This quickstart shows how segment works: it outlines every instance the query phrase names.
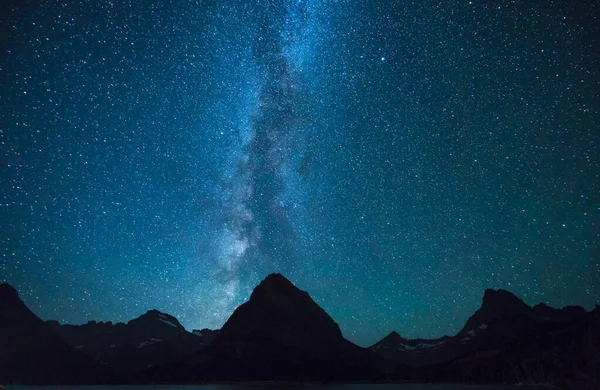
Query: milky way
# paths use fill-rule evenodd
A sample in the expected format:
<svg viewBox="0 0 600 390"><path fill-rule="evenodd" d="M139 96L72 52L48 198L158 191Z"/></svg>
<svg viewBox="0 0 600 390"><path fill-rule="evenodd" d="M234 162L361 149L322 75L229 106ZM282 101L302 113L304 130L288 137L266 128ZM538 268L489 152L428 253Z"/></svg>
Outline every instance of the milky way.
<svg viewBox="0 0 600 390"><path fill-rule="evenodd" d="M224 317L233 311L242 268L270 267L277 268L277 262L295 262L294 244L296 235L290 213L291 204L286 199L296 196L292 183L298 180L298 156L304 153L306 134L310 132L304 99L305 89L301 72L301 59L296 56L308 47L305 31L309 24L309 5L304 2L269 2L261 9L249 11L245 21L249 23L251 63L256 74L256 85L253 90L258 90L250 112L245 114L245 126L240 129L240 144L239 157L233 160L233 174L225 179L227 187L224 209L227 213L221 234L217 265L217 290L224 289L222 299L216 301L217 306L210 309L220 311Z"/></svg>
<svg viewBox="0 0 600 390"><path fill-rule="evenodd" d="M153 308L175 315L187 328L220 327L267 273L280 271L330 313L350 340L366 346L394 330L407 337L434 337L457 332L480 304L485 288L506 288L532 304L542 301L555 306L578 304L591 309L600 299L600 76L598 2L584 2L575 7L563 2L420 1L181 1L173 2L4 2L0 12L0 280L12 283L32 310L43 318L75 323L91 320L126 321Z"/></svg>

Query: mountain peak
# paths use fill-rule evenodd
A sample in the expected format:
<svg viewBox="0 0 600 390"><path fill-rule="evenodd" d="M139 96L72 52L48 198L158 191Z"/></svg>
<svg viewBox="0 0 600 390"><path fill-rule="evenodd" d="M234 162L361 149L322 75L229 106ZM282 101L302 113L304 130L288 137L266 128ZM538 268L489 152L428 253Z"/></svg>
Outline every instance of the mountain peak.
<svg viewBox="0 0 600 390"><path fill-rule="evenodd" d="M108 373L101 365L85 354L72 348L55 333L51 326L47 325L29 309L19 297L17 292L10 284L2 283L0 287L0 363L0 381L4 382L24 384L53 384L74 383L99 380Z"/></svg>
<svg viewBox="0 0 600 390"><path fill-rule="evenodd" d="M494 306L503 305L518 305L516 306L526 305L522 300L512 293L506 290L502 289L495 290L493 289L486 289L484 293L483 300L483 305L496 305Z"/></svg>
<svg viewBox="0 0 600 390"><path fill-rule="evenodd" d="M146 328L150 326L154 327L157 326L163 327L167 325L179 331L184 331L185 329L177 319L173 316L159 311L154 309L148 311L144 314L139 317L129 321L127 325L132 325L137 326L142 324Z"/></svg>
<svg viewBox="0 0 600 390"><path fill-rule="evenodd" d="M522 300L509 291L501 289L496 290L492 289L486 289L483 297L482 306L470 317L462 331L460 333L473 329L477 326L482 325L499 318L510 317L517 315L525 315L531 317L533 313L533 309Z"/></svg>
<svg viewBox="0 0 600 390"><path fill-rule="evenodd" d="M406 339L399 334L395 331L392 331L382 339L374 344L369 348L373 349L377 349L382 347L387 348L391 346L393 348L398 346L406 342Z"/></svg>
<svg viewBox="0 0 600 390"><path fill-rule="evenodd" d="M295 291L300 291L289 280L279 273L272 273L267 276L258 286L256 286L251 295L250 299L257 298L255 297L263 294L267 294L271 292L277 291L279 293L292 293Z"/></svg>
<svg viewBox="0 0 600 390"><path fill-rule="evenodd" d="M270 273L272 274L268 274L263 281L264 282L283 282L291 284L291 282L284 276L280 273Z"/></svg>
<svg viewBox="0 0 600 390"><path fill-rule="evenodd" d="M273 379L338 377L343 378L355 377L362 371L372 370L377 356L370 351L364 350L344 339L338 325L306 292L299 289L281 274L270 274L254 289L249 300L237 308L223 326L218 335L207 348L206 353L211 359L204 357L199 358L205 372L215 372L216 376L229 376L233 366L237 368L237 379Z"/></svg>
<svg viewBox="0 0 600 390"><path fill-rule="evenodd" d="M393 341L404 341L405 339L399 334L395 331L391 331L384 339L384 340Z"/></svg>
<svg viewBox="0 0 600 390"><path fill-rule="evenodd" d="M284 323L291 328L304 332L333 335L342 338L340 328L323 309L314 302L307 292L299 289L280 273L274 273L269 275L254 289L248 302L239 307L225 324L222 329L226 335L232 329L248 331L272 327L278 328ZM283 323L277 323L276 318Z"/></svg>
<svg viewBox="0 0 600 390"><path fill-rule="evenodd" d="M168 317L173 317L168 314L155 309L151 309L139 317L155 318Z"/></svg>
<svg viewBox="0 0 600 390"><path fill-rule="evenodd" d="M277 309L283 311L295 310L301 308L311 308L312 310L313 305L322 311L322 310L312 299L307 292L299 289L290 281L285 277L277 272L269 275L255 287L250 297L249 302Z"/></svg>
<svg viewBox="0 0 600 390"><path fill-rule="evenodd" d="M173 317L168 314L167 314L155 309L150 309L152 310L149 310L144 314L140 317L156 318L167 317Z"/></svg>
<svg viewBox="0 0 600 390"><path fill-rule="evenodd" d="M532 309L521 299L509 291L501 289L495 290L491 289L487 289L484 294L482 305L481 309L495 313L499 316L515 313L529 313Z"/></svg>

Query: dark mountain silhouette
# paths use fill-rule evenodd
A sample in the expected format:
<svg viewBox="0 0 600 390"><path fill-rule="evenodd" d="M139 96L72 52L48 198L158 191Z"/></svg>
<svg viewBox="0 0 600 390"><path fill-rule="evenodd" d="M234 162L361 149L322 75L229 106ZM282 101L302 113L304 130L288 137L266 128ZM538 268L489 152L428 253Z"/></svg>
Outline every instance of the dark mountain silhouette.
<svg viewBox="0 0 600 390"><path fill-rule="evenodd" d="M394 332L370 348L384 357L412 367L419 367L447 362L460 357L509 342L534 329L536 321L533 310L520 299L508 291L487 289L484 294L482 305L468 320L462 330L452 337L445 336L438 339L426 340L422 339L412 340L405 339Z"/></svg>
<svg viewBox="0 0 600 390"><path fill-rule="evenodd" d="M577 306L569 306L562 309L555 309L541 303L532 308L507 290L486 290L481 307L469 319L461 331L455 336L432 340L408 340L393 332L370 348L386 358L417 368L411 372L412 380L494 383L551 383L574 389L593 388L598 382L600 370L600 334L599 308L590 313Z"/></svg>
<svg viewBox="0 0 600 390"><path fill-rule="evenodd" d="M357 346L343 338L339 327L324 310L315 303L305 291L301 291L280 274L271 274L255 288L248 302L238 307L206 350L188 359L152 372L153 379L166 381L213 380L343 380L375 378L377 365L383 366L383 360L371 351Z"/></svg>
<svg viewBox="0 0 600 390"><path fill-rule="evenodd" d="M120 371L140 371L156 365L163 364L187 356L204 348L209 341L207 337L187 332L175 317L155 310L151 310L143 315L130 321L126 324L122 323L100 322L91 321L83 325L61 325L55 321L46 322L70 345L89 355L98 361Z"/></svg>
<svg viewBox="0 0 600 390"><path fill-rule="evenodd" d="M214 338L218 335L219 331L220 330L214 330L206 328L199 330L195 329L191 332L195 335L202 338L202 340L203 344L207 345L211 343Z"/></svg>
<svg viewBox="0 0 600 390"><path fill-rule="evenodd" d="M549 306L544 303L539 303L533 307L533 311L537 317L541 320L545 321L562 322L567 322L572 321L578 318L586 315L588 313L582 307L578 306L567 306L561 309L556 309Z"/></svg>
<svg viewBox="0 0 600 390"><path fill-rule="evenodd" d="M459 335L465 334L469 331L482 325L486 325L494 321L504 319L519 317L525 317L529 318L533 317L533 312L532 308L519 298L510 292L500 289L499 290L487 289L484 293L482 305L468 320L464 327L459 333Z"/></svg>
<svg viewBox="0 0 600 390"><path fill-rule="evenodd" d="M571 389L597 389L600 378L600 306L590 313L575 305L556 310L544 304L531 307L506 290L486 290L481 306L455 336L436 339L406 339L394 331L368 349L359 347L346 340L334 320L305 293L280 274L271 274L255 288L248 302L238 307L220 331L206 329L187 332L175 317L153 310L127 323L93 322L78 326L62 325L55 321L43 322L28 309L9 285L0 285L0 382L42 384L117 383L193 383L219 381L245 381L268 380L305 381L395 380L491 383L547 383Z"/></svg>
<svg viewBox="0 0 600 390"><path fill-rule="evenodd" d="M59 337L39 318L28 309L18 295L15 289L7 284L0 284L0 383L35 384L99 383L104 382L103 378L112 377L111 372L83 353L72 348Z"/></svg>
<svg viewBox="0 0 600 390"><path fill-rule="evenodd" d="M509 344L537 330L540 324L547 322L568 322L588 314L583 308L576 306L571 306L561 309L555 309L543 304L538 305L533 309L513 294L505 290L497 290L487 289L484 294L482 305L468 320L463 328L455 336L429 340L419 339L412 340L403 338L394 332L369 348L386 358L413 367L419 367L447 362L476 353Z"/></svg>
<svg viewBox="0 0 600 390"><path fill-rule="evenodd" d="M527 332L512 342L477 352L448 363L423 368L412 373L414 379L423 380L489 383L544 383L574 390L597 390L600 386L600 307L597 306L595 310L582 316L577 316L573 321L550 321L540 322L531 332Z"/></svg>
<svg viewBox="0 0 600 390"><path fill-rule="evenodd" d="M449 360L452 358L447 355L455 349L446 349L441 347L453 339L447 336L437 339L408 339L404 338L394 331L381 340L369 348L386 359L412 367L417 367L441 361Z"/></svg>

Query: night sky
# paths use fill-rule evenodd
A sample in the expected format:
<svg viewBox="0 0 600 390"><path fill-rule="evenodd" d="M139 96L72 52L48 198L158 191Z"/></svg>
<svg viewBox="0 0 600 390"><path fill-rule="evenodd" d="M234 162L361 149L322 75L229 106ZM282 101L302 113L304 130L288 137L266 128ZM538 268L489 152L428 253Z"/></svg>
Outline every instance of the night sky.
<svg viewBox="0 0 600 390"><path fill-rule="evenodd" d="M311 295L340 325L345 336L361 345L370 345L394 329L406 337L433 337L456 333L480 304L485 288L505 288L532 304L543 301L555 307L576 303L590 310L600 299L600 7L596 1L395 1L385 0L153 1L7 1L2 1L0 24L0 280L15 285L27 305L42 318L77 324L92 320L126 321L154 308L175 315L187 329L220 327L268 273L280 272Z"/></svg>

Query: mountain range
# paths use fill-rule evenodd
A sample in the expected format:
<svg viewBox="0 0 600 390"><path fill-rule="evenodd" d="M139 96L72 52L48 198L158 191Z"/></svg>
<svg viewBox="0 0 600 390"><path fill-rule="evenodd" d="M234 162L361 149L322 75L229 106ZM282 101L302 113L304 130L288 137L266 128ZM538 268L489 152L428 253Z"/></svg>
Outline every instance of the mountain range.
<svg viewBox="0 0 600 390"><path fill-rule="evenodd" d="M0 285L0 383L30 384L175 383L202 383L224 381L382 381L500 383L544 383L572 389L598 389L600 381L600 306L589 312L577 306L555 309L543 304L531 307L510 292L503 290L486 290L480 307L457 334L436 339L406 339L394 331L367 349L359 347L344 338L337 323L304 291L300 290L281 274L270 274L254 289L249 300L237 308L220 330L203 329L189 332L171 315L153 309L128 323L90 322L83 325L60 324L56 321L42 321L25 306L14 288L7 284Z"/></svg>

